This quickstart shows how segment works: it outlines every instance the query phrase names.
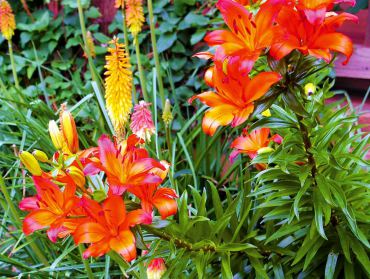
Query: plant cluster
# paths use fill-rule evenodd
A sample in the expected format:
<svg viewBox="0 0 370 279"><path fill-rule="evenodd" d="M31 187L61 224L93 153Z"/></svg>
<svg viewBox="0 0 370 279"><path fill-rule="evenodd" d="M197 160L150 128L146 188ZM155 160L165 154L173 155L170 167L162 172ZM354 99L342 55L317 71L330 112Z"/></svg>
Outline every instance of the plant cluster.
<svg viewBox="0 0 370 279"><path fill-rule="evenodd" d="M3 106L11 112L6 119L17 122L6 130L8 135L17 137L13 151L20 160L15 163L3 163L7 173L0 177L2 216L1 236L11 236L1 241L0 274L7 276L23 275L44 277L109 278L116 275L137 278L204 278L208 276L219 278L364 278L370 277L369 246L369 162L364 158L369 149L370 137L358 123L358 113L342 101L327 103L336 94L332 90L333 82L328 78L332 64L338 53L345 56L344 65L350 58L354 49L351 40L336 30L347 21L357 22L357 16L345 12L338 14L332 11L337 1L299 1L279 0L255 1L218 0L216 5L206 2L207 9L220 11L226 29L216 29L206 34L204 30L195 33L190 40L194 43L204 39L209 49L196 53L196 57L208 60L210 64L204 75L204 82L212 89L189 98L188 104L182 104L176 90L169 94L168 86L174 88L179 79L167 80L160 54L164 49L161 40L156 38L154 14L166 6L165 1L159 1L155 9L151 0L144 6L141 0L114 1L115 7L120 9L123 39L114 36L107 42L104 79L100 76L99 61L91 34L85 26L83 3L79 0L75 6L79 16L87 78L94 93L86 96L68 109L66 104L60 105L58 121L45 99L35 104L28 104L29 96L22 91L23 81L18 78L11 40L17 24L0 22L1 31L7 40L14 84L0 83L6 101ZM203 15L189 13L180 24L170 16L158 27L164 35L178 29L168 45L180 50L183 40L175 42L187 24L207 26ZM142 35L146 12L148 17L153 69L152 81L147 74L146 62L141 54L143 44ZM197 2L185 0L174 4L169 10L181 15L181 8ZM0 0L1 13L12 19L13 15L8 1ZM96 123L87 122L86 113L93 98ZM192 108L194 100L199 100L204 106ZM23 218L16 205L19 201L19 210L29 211ZM170 64L183 65L172 56Z"/></svg>

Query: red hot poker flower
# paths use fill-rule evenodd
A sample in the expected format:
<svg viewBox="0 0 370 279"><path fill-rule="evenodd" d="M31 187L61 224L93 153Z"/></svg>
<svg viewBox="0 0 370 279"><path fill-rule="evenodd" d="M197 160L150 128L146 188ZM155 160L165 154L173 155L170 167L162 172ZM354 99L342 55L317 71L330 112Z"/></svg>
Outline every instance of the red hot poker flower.
<svg viewBox="0 0 370 279"><path fill-rule="evenodd" d="M136 248L134 235L129 228L142 223L147 224L151 222L151 218L148 220L146 213L141 209L132 211L127 213L123 199L119 196L110 196L101 205L94 201L86 198L82 198L82 205L92 220L78 226L73 234L74 240L76 244L83 243L92 243L89 247L83 254L84 258L101 256L107 253L112 249L121 255L128 261L130 261L136 258Z"/></svg>
<svg viewBox="0 0 370 279"><path fill-rule="evenodd" d="M50 181L49 179L37 176L33 176L33 180L37 191L37 196L25 198L20 202L19 206L21 210L31 211L25 218L23 222L23 231L27 236L37 230L48 228L47 233L50 240L54 242L57 240L57 237L63 237L72 232L80 219L68 219L69 216L76 215L81 215L81 210L77 206L79 202L79 198L75 196L76 185L70 184L65 185L64 191L61 191L58 186Z"/></svg>
<svg viewBox="0 0 370 279"><path fill-rule="evenodd" d="M150 183L158 183L162 182L162 178L150 172L155 168L164 169L164 167L157 161L148 157L149 155L145 149L137 148L130 146L131 138L126 142L124 148L122 144L119 148L110 140L108 136L104 135L98 140L99 152L99 162L95 162L91 161L83 171L86 175L98 173L100 171L104 171L107 176L110 194L121 195L129 186L140 185Z"/></svg>
<svg viewBox="0 0 370 279"><path fill-rule="evenodd" d="M347 20L357 22L358 18L352 14L344 13L339 15L329 16L325 18L323 24L319 25L314 25L309 22L304 14L290 7L284 7L279 14L277 21L284 34L284 39L280 42L273 45L269 53L276 59L281 59L296 49L306 55L308 54L324 60L328 62L332 59L331 51L338 52L343 54L348 58L342 64L346 64L351 56L353 51L353 46L351 40L346 36L334 30L340 26Z"/></svg>
<svg viewBox="0 0 370 279"><path fill-rule="evenodd" d="M202 126L205 133L212 136L219 126L225 126L231 124L232 127L236 127L245 122L254 109L254 101L262 97L269 90L272 85L280 80L281 76L274 72L264 72L259 74L252 79L247 76L243 77L236 73L232 76L226 76L222 71L215 68L212 75L212 83L216 90L216 92L210 91L194 96L188 101L191 102L195 99L199 99L203 103L211 107L204 115Z"/></svg>
<svg viewBox="0 0 370 279"><path fill-rule="evenodd" d="M219 0L217 5L226 23L231 31L223 30L218 30L211 32L205 37L205 41L211 46L218 46L214 58L215 62L225 66L221 68L226 68L225 73L229 73L232 75L237 72L242 72L244 75L250 72L255 62L258 58L263 50L271 46L278 38L280 33L278 27L273 24L278 11L283 3L283 0L271 0L262 5L256 16L255 16L242 5L231 0Z"/></svg>

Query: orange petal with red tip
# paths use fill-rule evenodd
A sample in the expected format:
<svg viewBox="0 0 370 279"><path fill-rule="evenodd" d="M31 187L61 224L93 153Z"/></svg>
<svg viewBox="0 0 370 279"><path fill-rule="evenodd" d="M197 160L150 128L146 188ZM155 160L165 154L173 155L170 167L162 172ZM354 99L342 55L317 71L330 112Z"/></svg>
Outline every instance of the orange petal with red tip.
<svg viewBox="0 0 370 279"><path fill-rule="evenodd" d="M244 90L244 96L245 101L252 102L259 99L260 98L267 93L267 92L271 87L274 84L278 82L282 78L278 73L274 72L264 72L259 74L252 79Z"/></svg>
<svg viewBox="0 0 370 279"><path fill-rule="evenodd" d="M136 258L136 251L135 238L132 232L128 230L125 230L120 232L119 236L114 238L111 238L109 242L109 246L115 251L125 258L125 260L129 262Z"/></svg>
<svg viewBox="0 0 370 279"><path fill-rule="evenodd" d="M166 197L156 197L153 201L154 206L158 209L158 211L160 214L162 219L166 219L169 216L175 215L177 212L177 203L174 199Z"/></svg>
<svg viewBox="0 0 370 279"><path fill-rule="evenodd" d="M123 226L124 227L129 228L127 227L132 227L139 224L151 224L152 222L152 212L149 212L142 209L138 209L132 211L127 214L127 217Z"/></svg>
<svg viewBox="0 0 370 279"><path fill-rule="evenodd" d="M251 102L245 109L241 110L235 114L234 118L231 124L232 127L236 127L242 124L248 119L249 115L253 112L254 108L254 106Z"/></svg>
<svg viewBox="0 0 370 279"><path fill-rule="evenodd" d="M101 225L97 223L91 222L87 222L77 227L73 235L74 240L76 244L83 243L93 243L97 242L101 240L108 235L109 235L109 231Z"/></svg>
<svg viewBox="0 0 370 279"><path fill-rule="evenodd" d="M210 46L219 45L230 42L234 42L237 44L243 44L243 41L241 40L235 35L231 32L226 30L216 30L207 34L204 39L206 43Z"/></svg>
<svg viewBox="0 0 370 279"><path fill-rule="evenodd" d="M204 104L211 107L222 106L220 105L230 104L230 102L224 98L212 91L208 91L194 96L190 98L188 102L191 103L196 99L198 99Z"/></svg>
<svg viewBox="0 0 370 279"><path fill-rule="evenodd" d="M19 204L19 208L22 210L29 211L37 209L39 209L38 202L39 201L37 197L25 197Z"/></svg>
<svg viewBox="0 0 370 279"><path fill-rule="evenodd" d="M28 214L25 218L23 222L23 232L24 232L26 236L37 230L39 230L50 226L58 217L58 216L48 210L40 209L32 212Z"/></svg>
<svg viewBox="0 0 370 279"><path fill-rule="evenodd" d="M123 223L126 217L126 208L123 200L121 196L118 196L115 195L108 197L104 202L102 206L104 213L105 218L109 226L116 227Z"/></svg>
<svg viewBox="0 0 370 279"><path fill-rule="evenodd" d="M91 245L84 251L83 256L86 259L90 257L99 257L109 252L110 250L109 243L109 239L104 239L99 242L95 243Z"/></svg>
<svg viewBox="0 0 370 279"><path fill-rule="evenodd" d="M238 109L233 106L227 105L223 105L212 108L206 112L203 118L202 125L202 126L204 133L209 134L207 135L213 136L219 126L225 126L231 123L234 117L234 112Z"/></svg>

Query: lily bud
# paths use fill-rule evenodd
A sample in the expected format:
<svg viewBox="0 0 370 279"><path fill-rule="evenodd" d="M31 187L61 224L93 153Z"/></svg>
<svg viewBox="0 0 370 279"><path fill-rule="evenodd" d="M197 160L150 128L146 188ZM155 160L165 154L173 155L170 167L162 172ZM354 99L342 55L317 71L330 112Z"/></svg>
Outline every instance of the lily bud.
<svg viewBox="0 0 370 279"><path fill-rule="evenodd" d="M147 278L150 279L160 279L166 271L167 270L165 264L165 263L163 258L155 258L157 259L153 259L149 264L147 270Z"/></svg>
<svg viewBox="0 0 370 279"><path fill-rule="evenodd" d="M38 162L34 156L29 152L25 151L21 151L19 154L19 157L22 163L31 174L37 176L41 176L42 174L42 170Z"/></svg>
<svg viewBox="0 0 370 279"><path fill-rule="evenodd" d="M38 161L45 163L49 161L48 157L45 152L44 152L40 150L34 150L32 154Z"/></svg>
<svg viewBox="0 0 370 279"><path fill-rule="evenodd" d="M73 117L69 111L63 109L61 114L60 116L61 130L68 148L72 154L78 153L77 152L79 148L78 143L78 136L76 127L75 122Z"/></svg>
<svg viewBox="0 0 370 279"><path fill-rule="evenodd" d="M316 87L313 83L310 83L306 84L304 88L305 92L306 95L309 96L315 93L316 89Z"/></svg>
<svg viewBox="0 0 370 279"><path fill-rule="evenodd" d="M78 186L82 188L83 187L84 187L86 181L85 178L84 173L78 168L74 166L70 166L70 167L66 169L67 175L68 173L76 184Z"/></svg>
<svg viewBox="0 0 370 279"><path fill-rule="evenodd" d="M266 117L271 117L271 113L269 109L268 109L264 111L260 114Z"/></svg>
<svg viewBox="0 0 370 279"><path fill-rule="evenodd" d="M171 104L169 100L170 99L166 99L165 105L163 113L162 118L166 126L170 126L169 125L173 119L172 113L171 110Z"/></svg>
<svg viewBox="0 0 370 279"><path fill-rule="evenodd" d="M57 124L54 120L51 120L49 123L49 131L52 142L56 149L60 150L63 148L64 144L63 134L62 133L59 128Z"/></svg>
<svg viewBox="0 0 370 279"><path fill-rule="evenodd" d="M257 153L260 154L264 154L269 153L274 151L274 149L270 147L263 147L259 149L258 149Z"/></svg>

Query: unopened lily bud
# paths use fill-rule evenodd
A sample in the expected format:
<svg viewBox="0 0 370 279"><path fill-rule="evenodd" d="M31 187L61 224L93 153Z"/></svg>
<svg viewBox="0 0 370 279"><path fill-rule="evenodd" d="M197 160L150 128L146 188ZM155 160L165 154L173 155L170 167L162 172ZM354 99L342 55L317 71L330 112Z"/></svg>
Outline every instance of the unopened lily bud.
<svg viewBox="0 0 370 279"><path fill-rule="evenodd" d="M171 104L169 100L167 98L165 104L165 105L163 113L162 118L166 126L170 126L169 125L173 119L172 113L171 110Z"/></svg>
<svg viewBox="0 0 370 279"><path fill-rule="evenodd" d="M269 153L274 151L274 149L270 147L263 147L259 149L258 149L257 153L260 154L264 154Z"/></svg>
<svg viewBox="0 0 370 279"><path fill-rule="evenodd" d="M316 87L313 83L310 83L306 84L304 88L305 92L306 95L309 96L315 93L316 89Z"/></svg>
<svg viewBox="0 0 370 279"><path fill-rule="evenodd" d="M49 123L49 133L54 146L55 146L56 149L60 150L63 148L64 142L63 135L59 128L57 124L54 120L51 120Z"/></svg>
<svg viewBox="0 0 370 279"><path fill-rule="evenodd" d="M82 188L83 187L84 187L86 181L85 178L84 173L78 168L74 166L70 166L70 167L66 169L66 173L70 175L73 180L76 184L78 186Z"/></svg>
<svg viewBox="0 0 370 279"><path fill-rule="evenodd" d="M147 278L150 279L160 279L166 271L167 270L165 264L165 263L163 258L155 258L157 259L153 259L149 264L147 270Z"/></svg>
<svg viewBox="0 0 370 279"><path fill-rule="evenodd" d="M266 117L271 117L271 113L269 109L268 109L264 111L260 114Z"/></svg>
<svg viewBox="0 0 370 279"><path fill-rule="evenodd" d="M62 112L60 116L60 120L62 133L64 137L64 139L70 152L73 154L77 153L77 152L79 148L77 131L74 119L70 112L62 108Z"/></svg>
<svg viewBox="0 0 370 279"><path fill-rule="evenodd" d="M22 163L31 174L37 176L41 176L42 174L42 170L38 162L34 156L29 152L25 151L21 151L19 154L19 157Z"/></svg>
<svg viewBox="0 0 370 279"><path fill-rule="evenodd" d="M32 154L38 161L45 163L49 161L48 157L45 152L44 152L40 150L34 150Z"/></svg>

